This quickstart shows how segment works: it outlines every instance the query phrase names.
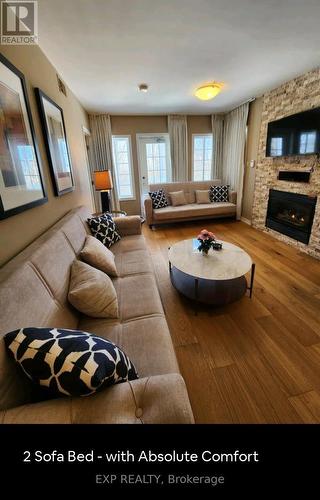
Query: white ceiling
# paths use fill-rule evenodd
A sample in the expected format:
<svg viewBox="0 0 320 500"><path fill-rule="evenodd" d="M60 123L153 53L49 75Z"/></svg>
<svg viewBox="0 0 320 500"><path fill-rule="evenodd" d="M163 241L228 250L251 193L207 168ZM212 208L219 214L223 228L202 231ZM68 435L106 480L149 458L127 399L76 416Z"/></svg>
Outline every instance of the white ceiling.
<svg viewBox="0 0 320 500"><path fill-rule="evenodd" d="M105 112L116 114L162 114L178 112L201 114L229 110L252 96L256 96L320 64L320 0L39 0L39 41L42 49L71 89L88 111ZM212 101L201 102L192 95L196 87L210 80L225 82L225 89ZM140 82L150 84L150 90L147 94L139 93L137 87Z"/></svg>

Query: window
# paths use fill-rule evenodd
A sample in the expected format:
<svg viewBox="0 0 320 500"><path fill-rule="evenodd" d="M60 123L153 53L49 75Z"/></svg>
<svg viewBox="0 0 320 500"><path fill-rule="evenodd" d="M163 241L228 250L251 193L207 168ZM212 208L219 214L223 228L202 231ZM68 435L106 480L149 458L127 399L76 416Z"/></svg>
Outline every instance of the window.
<svg viewBox="0 0 320 500"><path fill-rule="evenodd" d="M115 168L119 199L122 200L128 200L135 199L134 188L133 173L132 164L131 145L130 136L113 136L112 140L113 144L113 152Z"/></svg>
<svg viewBox="0 0 320 500"><path fill-rule="evenodd" d="M271 141L270 154L272 156L281 156L283 153L283 138L281 137L272 137Z"/></svg>
<svg viewBox="0 0 320 500"><path fill-rule="evenodd" d="M316 142L317 132L315 131L309 131L305 132L300 133L300 145L299 150L300 154L313 153L315 152L316 148Z"/></svg>
<svg viewBox="0 0 320 500"><path fill-rule="evenodd" d="M210 180L212 176L212 165L213 143L213 138L212 134L205 134L201 135L193 135L193 180L196 181Z"/></svg>

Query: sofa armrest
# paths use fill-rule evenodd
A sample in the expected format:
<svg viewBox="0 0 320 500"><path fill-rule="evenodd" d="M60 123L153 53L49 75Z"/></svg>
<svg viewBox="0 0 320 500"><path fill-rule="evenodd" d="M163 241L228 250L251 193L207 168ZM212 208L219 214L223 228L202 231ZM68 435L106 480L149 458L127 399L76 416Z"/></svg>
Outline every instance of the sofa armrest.
<svg viewBox="0 0 320 500"><path fill-rule="evenodd" d="M152 225L153 221L153 210L152 201L150 198L146 198L144 202L145 212L146 217L146 221L148 225Z"/></svg>
<svg viewBox="0 0 320 500"><path fill-rule="evenodd" d="M235 191L230 191L229 198L231 203L232 203L236 204L237 202L237 192Z"/></svg>
<svg viewBox="0 0 320 500"><path fill-rule="evenodd" d="M70 423L77 424L106 424L129 423L164 424L187 424L194 423L194 419L183 378L178 374L167 374L165 375L153 376L115 385L91 396L75 398L62 398L21 406L0 412L0 422L7 424L18 424L22 423L33 424L53 423L58 424Z"/></svg>
<svg viewBox="0 0 320 500"><path fill-rule="evenodd" d="M141 234L141 220L140 216L136 215L135 216L115 217L114 216L114 221L116 224L116 228L120 235L121 236L136 235Z"/></svg>

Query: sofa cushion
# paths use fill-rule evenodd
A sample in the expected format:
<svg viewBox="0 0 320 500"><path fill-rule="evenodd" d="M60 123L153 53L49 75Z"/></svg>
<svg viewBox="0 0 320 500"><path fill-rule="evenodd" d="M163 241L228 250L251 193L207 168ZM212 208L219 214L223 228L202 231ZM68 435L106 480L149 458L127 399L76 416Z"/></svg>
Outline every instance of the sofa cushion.
<svg viewBox="0 0 320 500"><path fill-rule="evenodd" d="M112 246L111 250L116 256L120 253L124 253L139 250L146 250L146 246L144 237L141 235L129 235L131 236L127 236L119 241L114 245Z"/></svg>
<svg viewBox="0 0 320 500"><path fill-rule="evenodd" d="M154 273L151 259L149 254L147 250L132 250L134 251L122 252L117 252L115 255L115 261L119 277L120 276L126 276L135 274L148 273Z"/></svg>
<svg viewBox="0 0 320 500"><path fill-rule="evenodd" d="M107 248L96 238L90 235L87 235L84 247L83 248L80 253L81 258L87 263L92 266L102 271L111 276L116 276L118 275L115 263L115 258L113 253Z"/></svg>
<svg viewBox="0 0 320 500"><path fill-rule="evenodd" d="M182 191L177 191L175 192L169 192L169 194L171 201L171 205L174 206L184 205L187 204L187 203L184 192Z"/></svg>
<svg viewBox="0 0 320 500"><path fill-rule="evenodd" d="M196 204L189 204L187 205L174 207L170 206L162 209L155 210L153 215L155 221L161 221L187 218L221 215L228 215L236 213L236 205L228 202L229 203L222 203Z"/></svg>
<svg viewBox="0 0 320 500"><path fill-rule="evenodd" d="M47 388L55 395L84 396L92 394L108 386L138 378L134 365L120 348L108 340L89 333L77 330L69 330L54 328L24 328L8 333L5 337L6 348L20 366L25 374L36 383Z"/></svg>
<svg viewBox="0 0 320 500"><path fill-rule="evenodd" d="M140 318L121 323L103 319L95 319L83 316L80 321L79 328L108 339L121 347L134 362L140 377L164 374L169 373L179 373L179 370L169 330L164 316L159 316Z"/></svg>
<svg viewBox="0 0 320 500"><path fill-rule="evenodd" d="M149 195L152 201L152 205L154 209L161 208L168 206L168 201L165 192L161 189L155 191L149 192Z"/></svg>
<svg viewBox="0 0 320 500"><path fill-rule="evenodd" d="M218 186L211 186L210 189L210 201L215 203L220 202L228 202L229 200L229 185L220 185Z"/></svg>
<svg viewBox="0 0 320 500"><path fill-rule="evenodd" d="M146 316L163 314L163 310L155 278L152 274L136 274L114 279L113 283L115 287L118 299L119 309L119 316L121 321L126 321Z"/></svg>
<svg viewBox="0 0 320 500"><path fill-rule="evenodd" d="M21 406L4 412L0 412L0 421L5 424L123 424L190 424L194 423L193 415L184 381L180 374L171 373L152 377L139 378L128 383L118 384L110 387L106 390L98 392L87 398L62 398L49 401Z"/></svg>
<svg viewBox="0 0 320 500"><path fill-rule="evenodd" d="M109 317L114 318L118 317L118 304L116 292L111 279L103 272L90 266L86 263L75 260L72 266L70 284L68 298L71 304L79 311L89 316L96 317Z"/></svg>
<svg viewBox="0 0 320 500"><path fill-rule="evenodd" d="M100 216L95 217L87 219L88 224L93 235L104 244L108 248L121 239L121 237L116 230L116 226L111 215L107 213L105 213Z"/></svg>
<svg viewBox="0 0 320 500"><path fill-rule="evenodd" d="M196 203L199 204L206 204L210 203L209 190L197 190L195 191L196 199Z"/></svg>

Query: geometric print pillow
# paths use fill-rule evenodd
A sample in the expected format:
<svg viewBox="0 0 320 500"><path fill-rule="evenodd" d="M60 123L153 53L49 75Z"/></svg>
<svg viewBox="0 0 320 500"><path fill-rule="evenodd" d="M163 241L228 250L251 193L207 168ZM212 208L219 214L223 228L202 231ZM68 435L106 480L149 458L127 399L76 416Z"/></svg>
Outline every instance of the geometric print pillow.
<svg viewBox="0 0 320 500"><path fill-rule="evenodd" d="M111 215L107 213L105 213L100 216L94 217L87 220L89 226L92 234L94 236L100 241L108 248L121 239L121 237L116 230L116 226Z"/></svg>
<svg viewBox="0 0 320 500"><path fill-rule="evenodd" d="M153 210L154 209L163 208L168 206L169 204L165 193L163 189L159 189L159 190L151 192L149 192L150 197L152 201Z"/></svg>
<svg viewBox="0 0 320 500"><path fill-rule="evenodd" d="M229 185L219 185L217 186L211 186L210 189L209 194L211 203L212 202L228 202L229 200Z"/></svg>
<svg viewBox="0 0 320 500"><path fill-rule="evenodd" d="M10 354L20 366L26 375L34 382L49 389L54 395L86 396L101 390L111 385L139 378L134 365L120 348L106 339L81 331L56 328L37 328L24 328L10 332L4 338L5 344Z"/></svg>

